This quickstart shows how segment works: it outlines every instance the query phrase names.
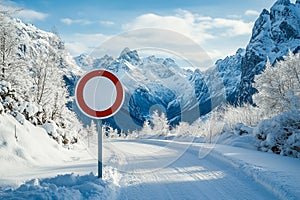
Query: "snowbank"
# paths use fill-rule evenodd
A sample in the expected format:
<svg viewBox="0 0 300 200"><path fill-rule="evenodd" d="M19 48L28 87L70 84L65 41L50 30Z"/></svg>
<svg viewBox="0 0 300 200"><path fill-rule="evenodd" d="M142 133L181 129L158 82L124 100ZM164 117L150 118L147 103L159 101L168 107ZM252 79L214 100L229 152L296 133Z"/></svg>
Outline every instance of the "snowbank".
<svg viewBox="0 0 300 200"><path fill-rule="evenodd" d="M50 138L45 129L37 127L33 125L25 119L23 125L18 122L13 116L4 113L0 115L0 161L1 165L0 170L0 177L14 171L23 170L29 167L29 168L33 166L54 165L64 160L68 160L70 156L74 153L58 144L57 142Z"/></svg>
<svg viewBox="0 0 300 200"><path fill-rule="evenodd" d="M222 145L206 145L209 149L214 148L210 155L216 158L233 166L239 170L241 170L254 179L258 183L262 185L273 193L281 199L300 199L300 192L299 188L300 184L300 174L299 172L300 160L298 159L288 157L284 157L273 154L264 153L247 149Z"/></svg>
<svg viewBox="0 0 300 200"><path fill-rule="evenodd" d="M70 199L74 200L85 199L93 199L97 200L104 199L108 199L105 195L106 186L104 182L91 173L92 174L80 176L72 174L60 175L53 178L38 179L34 179L27 182L15 190L10 189L0 192L1 199L15 199L16 197L20 197L23 199L41 199L45 200L50 199L63 199L67 200Z"/></svg>
<svg viewBox="0 0 300 200"><path fill-rule="evenodd" d="M210 139L208 135L204 141L205 142L223 144L232 146L237 147L242 147L248 149L256 149L261 151L279 154L283 156L288 156L296 158L300 158L300 110L295 110L291 111L284 112L270 119L266 119L261 121L257 126L251 127L246 125L242 123L238 123L232 128L224 126L221 134L213 134Z"/></svg>

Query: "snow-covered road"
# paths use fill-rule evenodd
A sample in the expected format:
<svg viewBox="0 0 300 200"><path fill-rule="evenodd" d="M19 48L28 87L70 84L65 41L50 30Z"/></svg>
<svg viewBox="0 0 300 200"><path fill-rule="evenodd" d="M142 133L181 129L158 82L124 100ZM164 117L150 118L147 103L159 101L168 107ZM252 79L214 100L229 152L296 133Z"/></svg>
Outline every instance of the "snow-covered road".
<svg viewBox="0 0 300 200"><path fill-rule="evenodd" d="M170 199L256 199L300 199L300 176L299 172L300 160L293 158L248 149L217 144L215 145L202 143L153 139L115 140L104 140L103 147L103 182L94 175L97 171L97 161L96 144L92 145L88 152L85 147L80 146L70 151L60 149L57 154L46 162L42 162L38 165L22 165L13 160L2 159L1 165L11 167L0 168L0 199L68 199L72 200L91 199L120 200L149 199L161 200Z"/></svg>
<svg viewBox="0 0 300 200"><path fill-rule="evenodd" d="M276 199L273 195L249 176L228 164L217 159L209 154L200 159L199 152L201 148L201 144L195 144L190 145L189 143L159 140L134 140L130 141L115 141L104 143L104 162L108 165L119 170L114 176L114 183L117 185L115 198L120 199L164 199L253 199Z"/></svg>

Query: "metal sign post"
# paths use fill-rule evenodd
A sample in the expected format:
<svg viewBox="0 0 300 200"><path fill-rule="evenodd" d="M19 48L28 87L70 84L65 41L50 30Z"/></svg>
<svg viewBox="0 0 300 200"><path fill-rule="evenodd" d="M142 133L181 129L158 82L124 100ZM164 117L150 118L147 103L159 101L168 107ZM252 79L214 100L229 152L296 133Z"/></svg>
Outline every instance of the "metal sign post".
<svg viewBox="0 0 300 200"><path fill-rule="evenodd" d="M100 120L102 119L98 120L98 178L101 178L102 180L102 136L103 138L102 131L102 120Z"/></svg>
<svg viewBox="0 0 300 200"><path fill-rule="evenodd" d="M99 70L94 70L87 73L81 77L76 86L75 92L76 102L80 110L86 115L91 118L98 119L98 178L102 178L102 164L103 166L102 157L102 119L104 119L112 116L119 111L124 101L124 90L122 85L120 81L117 76L110 72L105 70L97 69Z"/></svg>

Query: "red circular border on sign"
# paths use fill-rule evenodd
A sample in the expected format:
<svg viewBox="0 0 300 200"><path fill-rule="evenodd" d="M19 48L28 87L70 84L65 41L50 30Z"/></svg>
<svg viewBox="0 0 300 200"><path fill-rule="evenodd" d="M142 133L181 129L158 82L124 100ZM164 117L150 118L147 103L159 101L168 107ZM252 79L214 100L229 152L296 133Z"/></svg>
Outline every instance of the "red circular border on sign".
<svg viewBox="0 0 300 200"><path fill-rule="evenodd" d="M92 117L97 118L106 118L110 116L118 110L122 104L124 95L122 84L116 76L110 72L105 70L94 70L84 75L79 81L76 88L76 98L78 106L80 107L83 112ZM112 81L116 88L117 95L114 104L109 108L105 110L101 111L94 110L92 109L85 103L83 95L83 91L86 84L89 80L98 76L100 76L105 77Z"/></svg>

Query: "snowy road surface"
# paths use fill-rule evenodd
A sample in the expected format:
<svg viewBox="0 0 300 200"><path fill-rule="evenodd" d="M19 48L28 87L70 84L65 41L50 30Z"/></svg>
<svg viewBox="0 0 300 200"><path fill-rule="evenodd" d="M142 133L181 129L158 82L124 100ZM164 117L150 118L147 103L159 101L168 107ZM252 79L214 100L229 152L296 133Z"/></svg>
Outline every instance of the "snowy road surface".
<svg viewBox="0 0 300 200"><path fill-rule="evenodd" d="M16 160L2 159L1 164L10 167L0 168L0 200L13 199L65 199L69 200L94 199L116 200L153 199L158 200L175 199L184 200L193 199L285 199L300 199L300 175L299 170L300 160L243 148L221 145L213 145L201 143L178 142L174 141L153 139L154 140L135 140L106 140L103 145L103 161L104 165L103 182L94 175L97 171L97 161L96 144L86 152L86 148L78 147L71 151L60 149L60 154L53 157L46 162L42 162L38 165L29 164L25 165L18 164Z"/></svg>
<svg viewBox="0 0 300 200"><path fill-rule="evenodd" d="M190 146L186 143L162 141L156 140L140 140L136 141L117 141L105 143L104 148L104 156L106 164L118 169L118 175L115 175L114 183L118 186L116 197L118 199L164 199L254 199L276 199L271 193L244 173L231 166L225 162L220 162L220 160L208 155L199 160L199 154L200 146L196 144Z"/></svg>

